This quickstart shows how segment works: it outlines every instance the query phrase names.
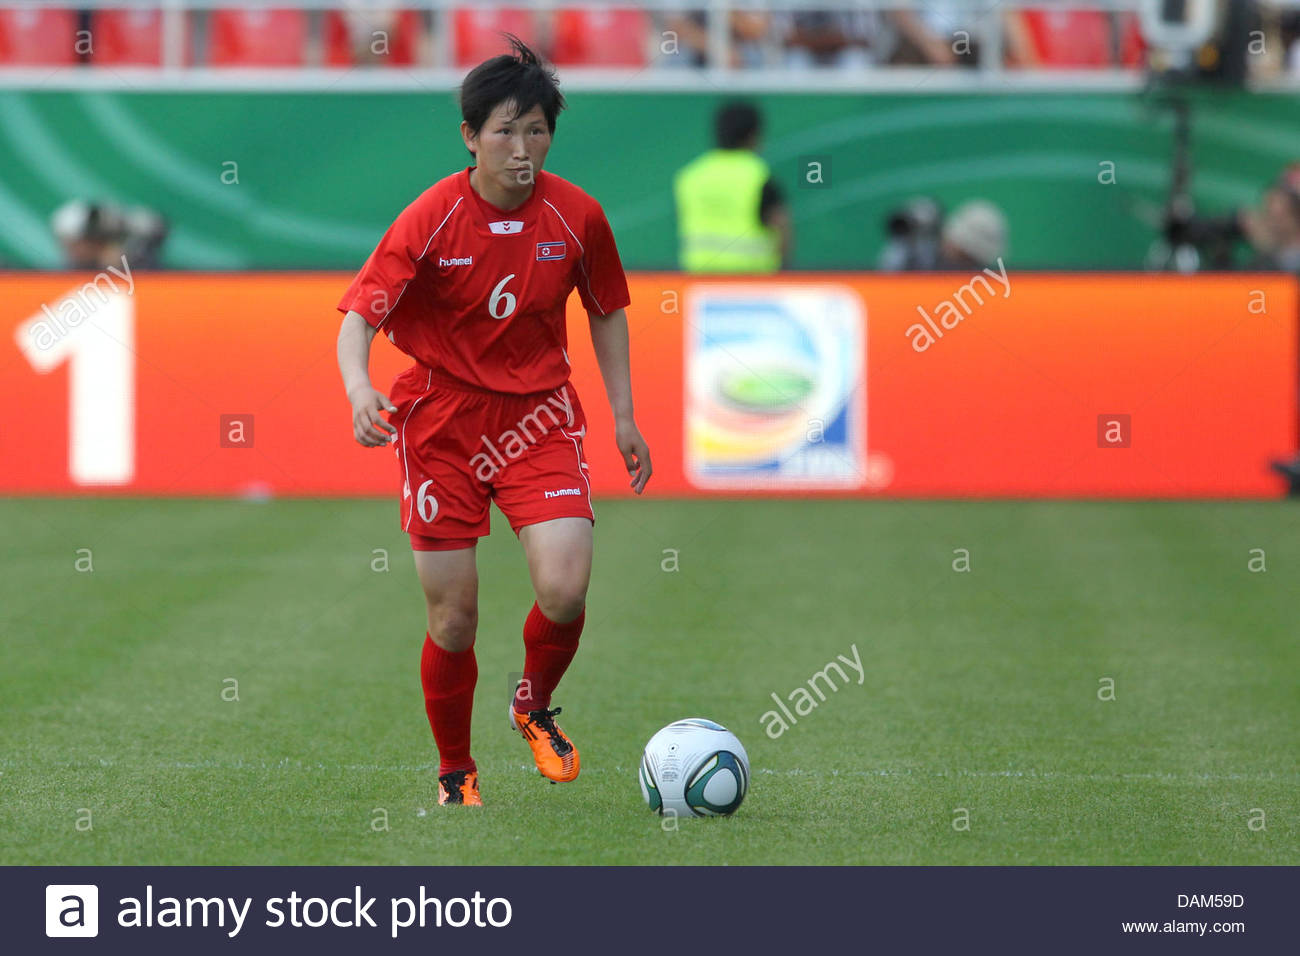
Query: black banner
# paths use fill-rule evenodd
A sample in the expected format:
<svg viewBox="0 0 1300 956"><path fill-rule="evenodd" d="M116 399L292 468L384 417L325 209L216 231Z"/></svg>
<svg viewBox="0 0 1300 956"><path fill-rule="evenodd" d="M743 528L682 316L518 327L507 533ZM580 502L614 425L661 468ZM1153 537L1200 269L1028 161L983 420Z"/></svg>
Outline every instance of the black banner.
<svg viewBox="0 0 1300 956"><path fill-rule="evenodd" d="M270 953L309 945L312 953L352 953L376 949L429 952L446 944L471 952L663 952L783 952L1206 953L1294 953L1300 868L1077 868L702 868L662 868L104 867L0 867L4 914L0 947L10 953L99 951L147 954Z"/></svg>

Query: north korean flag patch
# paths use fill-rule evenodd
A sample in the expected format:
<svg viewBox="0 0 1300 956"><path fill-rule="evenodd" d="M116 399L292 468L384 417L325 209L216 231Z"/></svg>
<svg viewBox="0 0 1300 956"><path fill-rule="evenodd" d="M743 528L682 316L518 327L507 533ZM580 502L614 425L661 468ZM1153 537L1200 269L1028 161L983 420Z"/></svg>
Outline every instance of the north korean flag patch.
<svg viewBox="0 0 1300 956"><path fill-rule="evenodd" d="M538 242L536 246L536 260L541 261L558 260L566 258L566 243L562 240Z"/></svg>

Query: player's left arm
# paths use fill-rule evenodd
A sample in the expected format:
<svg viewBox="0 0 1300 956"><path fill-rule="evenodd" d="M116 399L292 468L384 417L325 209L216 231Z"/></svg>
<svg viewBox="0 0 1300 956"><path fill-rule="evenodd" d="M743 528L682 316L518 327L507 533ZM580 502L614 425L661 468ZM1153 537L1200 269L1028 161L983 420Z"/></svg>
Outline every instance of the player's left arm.
<svg viewBox="0 0 1300 956"><path fill-rule="evenodd" d="M648 446L635 422L630 372L629 341L626 312L622 307L604 315L588 312L593 346L615 422L615 440L631 478L630 485L638 495L642 493L652 474L652 466Z"/></svg>

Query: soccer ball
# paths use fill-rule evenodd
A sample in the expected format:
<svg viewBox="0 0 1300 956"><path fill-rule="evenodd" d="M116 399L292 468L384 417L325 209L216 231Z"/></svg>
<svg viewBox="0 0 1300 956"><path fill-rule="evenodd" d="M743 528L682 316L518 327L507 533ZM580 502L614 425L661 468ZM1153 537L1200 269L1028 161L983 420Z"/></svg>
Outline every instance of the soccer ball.
<svg viewBox="0 0 1300 956"><path fill-rule="evenodd" d="M748 789L750 769L746 751L736 736L718 723L702 718L691 718L674 722L657 732L646 745L638 775L643 797L650 808L660 814L710 816L731 814L740 806Z"/></svg>

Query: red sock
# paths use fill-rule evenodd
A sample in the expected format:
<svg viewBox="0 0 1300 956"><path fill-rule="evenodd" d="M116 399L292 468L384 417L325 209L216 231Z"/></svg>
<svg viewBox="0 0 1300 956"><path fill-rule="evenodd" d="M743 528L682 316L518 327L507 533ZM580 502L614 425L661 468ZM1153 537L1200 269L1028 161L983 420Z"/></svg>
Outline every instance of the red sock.
<svg viewBox="0 0 1300 956"><path fill-rule="evenodd" d="M478 674L475 654L472 646L466 651L453 653L437 646L426 631L421 663L421 675L428 718L434 736L440 759L439 775L456 770L477 770L470 753L470 735L473 694Z"/></svg>
<svg viewBox="0 0 1300 956"><path fill-rule="evenodd" d="M549 620L535 602L524 624L525 661L523 679L517 691L514 703L516 711L525 712L549 707L551 695L574 657L585 620L585 608L574 621L560 624Z"/></svg>

